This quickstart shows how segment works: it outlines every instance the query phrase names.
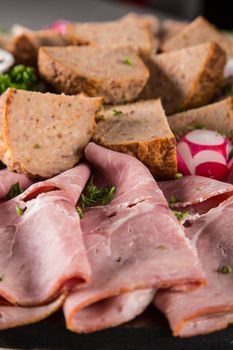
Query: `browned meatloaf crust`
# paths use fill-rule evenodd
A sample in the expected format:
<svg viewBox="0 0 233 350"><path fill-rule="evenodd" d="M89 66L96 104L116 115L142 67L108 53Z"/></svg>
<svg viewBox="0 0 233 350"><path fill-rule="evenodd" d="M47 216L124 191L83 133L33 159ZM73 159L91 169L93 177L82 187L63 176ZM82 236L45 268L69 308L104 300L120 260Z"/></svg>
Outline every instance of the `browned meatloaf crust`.
<svg viewBox="0 0 233 350"><path fill-rule="evenodd" d="M83 96L71 96L59 95L48 93L44 94L37 92L32 92L14 89L10 88L2 95L0 105L0 159L6 164L9 169L35 177L42 177L47 178L73 167L79 160L85 147L93 135L95 127L95 114L100 107L102 102L102 98L91 98Z"/></svg>
<svg viewBox="0 0 233 350"><path fill-rule="evenodd" d="M141 95L141 99L148 99L161 97L166 113L171 114L183 109L195 108L209 103L217 93L223 81L223 72L226 61L226 56L224 51L216 44L212 42L157 55L153 55L146 61L150 72L150 77Z"/></svg>
<svg viewBox="0 0 233 350"><path fill-rule="evenodd" d="M100 144L107 148L135 156L147 166L157 179L162 179L173 178L177 171L176 150L176 143L175 138L170 129L165 115L160 100L151 100L138 102L126 105L118 105L109 107L99 114L99 118L96 131L94 138L95 142Z"/></svg>
<svg viewBox="0 0 233 350"><path fill-rule="evenodd" d="M52 84L57 91L69 94L76 94L80 92L84 92L90 96L103 96L106 103L122 103L131 101L136 99L145 85L149 77L149 72L142 60L132 49L128 48L113 49L100 47L82 46L71 46L62 48L43 47L39 50L39 69L40 73L48 83Z"/></svg>

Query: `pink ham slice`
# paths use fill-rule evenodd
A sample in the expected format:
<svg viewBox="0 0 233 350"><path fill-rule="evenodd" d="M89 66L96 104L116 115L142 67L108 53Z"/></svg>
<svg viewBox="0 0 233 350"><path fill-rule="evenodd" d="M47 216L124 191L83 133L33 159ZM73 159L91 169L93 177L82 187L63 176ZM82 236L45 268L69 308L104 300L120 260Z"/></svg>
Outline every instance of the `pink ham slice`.
<svg viewBox="0 0 233 350"><path fill-rule="evenodd" d="M182 227L169 209L165 198L148 170L141 162L130 156L108 150L92 143L87 146L85 154L87 159L94 168L95 179L100 179L101 185L115 185L117 189L115 197L108 205L89 208L84 211L84 217L81 222L86 247L92 270L92 283L84 289L78 291L67 298L64 305L64 311L68 328L73 331L80 332L89 332L118 325L133 318L148 305L154 292L154 290L146 291L142 289L163 288L194 288L205 283L205 278L195 251L185 237ZM129 294L141 289L143 295L148 292L143 308L140 303L136 305L129 300L134 300L141 293ZM127 301L124 312L118 306L125 297Z"/></svg>
<svg viewBox="0 0 233 350"><path fill-rule="evenodd" d="M172 204L174 210L187 211L191 214L201 214L205 213L212 208L216 207L222 202L233 195L233 185L227 183L212 179L204 177L192 175L190 176L185 176L177 180L165 181L159 183L159 186L167 200L169 202L172 198L176 200L176 203Z"/></svg>
<svg viewBox="0 0 233 350"><path fill-rule="evenodd" d="M184 293L164 291L160 291L156 294L154 304L167 316L174 335L178 335L184 337L208 333L225 328L228 324L233 323L233 273L224 274L218 271L224 266L229 266L233 269L233 245L232 226L233 198L229 198L218 207L213 209L204 215L191 226L187 234L192 243L196 245L201 262L207 276L208 282L207 286L197 290Z"/></svg>
<svg viewBox="0 0 233 350"><path fill-rule="evenodd" d="M90 174L90 168L85 165L81 165L50 180L32 185L28 190L21 195L1 205L0 210L0 275L4 277L0 283L0 296L9 303L24 306L37 306L51 301L61 294L76 288L85 286L90 281L91 271L83 241L80 225L80 219L76 211L75 204ZM26 209L22 216L16 215L16 206Z"/></svg>
<svg viewBox="0 0 233 350"><path fill-rule="evenodd" d="M48 317L53 313L57 311L62 305L64 301L64 297L62 294L59 298L47 305L40 306L36 307L30 307L10 306L0 305L0 330L7 329L19 326L27 325L28 324L37 322Z"/></svg>
<svg viewBox="0 0 233 350"><path fill-rule="evenodd" d="M20 187L24 190L30 186L33 182L28 178L24 175L11 172L5 169L4 170L0 170L0 199L4 198L8 193L12 185L19 183Z"/></svg>

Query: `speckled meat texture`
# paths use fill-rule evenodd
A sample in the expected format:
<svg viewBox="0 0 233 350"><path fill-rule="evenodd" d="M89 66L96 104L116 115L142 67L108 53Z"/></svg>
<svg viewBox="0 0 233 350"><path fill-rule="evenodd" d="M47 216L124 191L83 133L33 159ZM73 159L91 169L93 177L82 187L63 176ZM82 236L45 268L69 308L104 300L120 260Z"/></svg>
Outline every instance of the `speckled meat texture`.
<svg viewBox="0 0 233 350"><path fill-rule="evenodd" d="M17 183L19 183L20 187L24 190L28 187L33 183L29 178L24 175L11 172L5 169L0 171L0 199L3 199L8 193L11 188L11 186Z"/></svg>
<svg viewBox="0 0 233 350"><path fill-rule="evenodd" d="M79 216L76 211L75 204L81 193L90 174L90 168L86 165L80 165L50 180L33 185L23 194L1 205L0 214L0 273L2 277L0 285L0 298L5 302L22 306L38 306L55 300L59 295L76 288L85 286L91 279L91 271L83 241ZM26 210L20 217L16 212L16 206Z"/></svg>
<svg viewBox="0 0 233 350"><path fill-rule="evenodd" d="M127 309L116 306L120 301L119 296L132 291L144 289L143 302L143 308L139 302L138 307L141 312L149 303L154 291L150 291L145 297L145 289L167 288L182 289L194 288L205 283L205 276L202 270L195 250L185 237L182 227L169 209L165 198L147 168L140 162L133 157L108 150L91 143L86 149L85 156L94 168L94 181L99 180L99 185L114 185L118 189L114 198L107 206L88 208L84 211L84 217L81 222L86 248L92 271L92 283L88 287L68 296L64 305L64 309L67 325L70 330L78 332L89 332L118 325L135 317L139 312L136 306L129 302ZM137 301L137 295L129 297ZM109 305L106 313L106 305Z"/></svg>
<svg viewBox="0 0 233 350"><path fill-rule="evenodd" d="M207 276L208 282L207 286L198 290L185 293L159 291L155 297L155 305L167 316L174 335L178 335L184 337L208 333L225 328L233 322L233 274L219 272L223 266L233 267L233 257L232 252L233 248L232 229L233 200L232 196L218 207L213 209L203 216L188 229L187 235L190 239L192 244L196 246L203 267Z"/></svg>
<svg viewBox="0 0 233 350"><path fill-rule="evenodd" d="M233 185L220 181L200 176L192 175L190 176L186 176L174 181L169 181L159 182L158 184L168 202L172 202L172 207L176 210L187 211L191 214L202 214L207 212L211 209L218 206L222 202L233 195Z"/></svg>

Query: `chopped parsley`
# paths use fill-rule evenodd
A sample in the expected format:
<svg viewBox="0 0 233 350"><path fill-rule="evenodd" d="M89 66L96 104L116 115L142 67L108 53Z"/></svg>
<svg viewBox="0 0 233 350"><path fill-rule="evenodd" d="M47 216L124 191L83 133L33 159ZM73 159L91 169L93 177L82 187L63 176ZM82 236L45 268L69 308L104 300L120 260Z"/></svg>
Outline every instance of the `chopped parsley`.
<svg viewBox="0 0 233 350"><path fill-rule="evenodd" d="M232 272L233 271L231 266L227 265L223 265L225 266L221 266L218 270L218 272L225 274L228 274Z"/></svg>
<svg viewBox="0 0 233 350"><path fill-rule="evenodd" d="M79 202L79 206L82 208L88 207L92 207L98 205L106 205L112 200L114 195L116 192L116 187L114 186L98 187L94 185L93 181L93 177L92 176L84 192L84 193L81 194Z"/></svg>
<svg viewBox="0 0 233 350"><path fill-rule="evenodd" d="M123 115L123 112L119 110L114 109L112 110L113 116L118 116L118 117Z"/></svg>
<svg viewBox="0 0 233 350"><path fill-rule="evenodd" d="M37 84L37 76L34 69L32 67L28 67L24 65L20 64L21 65L17 65L12 68L7 72L3 74L0 74L0 94L2 94L9 87L25 90L36 90Z"/></svg>
<svg viewBox="0 0 233 350"><path fill-rule="evenodd" d="M177 111L177 113L181 113L186 111L185 107L184 106L180 106Z"/></svg>
<svg viewBox="0 0 233 350"><path fill-rule="evenodd" d="M178 172L178 173L175 174L175 179L178 179L183 177L183 174Z"/></svg>
<svg viewBox="0 0 233 350"><path fill-rule="evenodd" d="M127 56L127 57L124 58L123 63L128 65L132 65L132 59L131 58Z"/></svg>
<svg viewBox="0 0 233 350"><path fill-rule="evenodd" d="M225 97L232 96L233 96L233 84L227 84L229 85L225 85L223 88L222 92Z"/></svg>
<svg viewBox="0 0 233 350"><path fill-rule="evenodd" d="M174 210L173 211L173 212L178 220L181 221L183 221L189 214L188 210L187 212L182 212Z"/></svg>
<svg viewBox="0 0 233 350"><path fill-rule="evenodd" d="M176 197L172 195L169 200L168 203L170 208L173 208L174 204L180 201L176 198Z"/></svg>
<svg viewBox="0 0 233 350"><path fill-rule="evenodd" d="M78 206L76 206L76 210L79 215L80 219L84 218L83 217L83 213L82 209Z"/></svg>
<svg viewBox="0 0 233 350"><path fill-rule="evenodd" d="M18 216L22 216L24 212L26 209L25 207L24 209L18 206L16 206L16 212Z"/></svg>
<svg viewBox="0 0 233 350"><path fill-rule="evenodd" d="M23 192L22 187L21 189L20 185L18 181L17 183L13 184L10 189L7 195L6 196L7 199L11 199L17 196Z"/></svg>
<svg viewBox="0 0 233 350"><path fill-rule="evenodd" d="M40 149L41 147L41 145L39 144L34 144L33 147L35 149Z"/></svg>
<svg viewBox="0 0 233 350"><path fill-rule="evenodd" d="M189 125L187 129L190 131L197 129L204 129L207 127L205 125L200 123L195 123L197 124L193 124Z"/></svg>

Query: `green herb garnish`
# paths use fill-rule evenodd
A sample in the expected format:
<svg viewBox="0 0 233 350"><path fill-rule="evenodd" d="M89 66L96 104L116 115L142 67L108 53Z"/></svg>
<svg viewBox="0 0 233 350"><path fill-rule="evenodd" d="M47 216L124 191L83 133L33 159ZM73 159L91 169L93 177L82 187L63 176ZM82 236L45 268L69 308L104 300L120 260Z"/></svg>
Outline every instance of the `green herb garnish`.
<svg viewBox="0 0 233 350"><path fill-rule="evenodd" d="M13 184L10 189L7 195L6 196L7 199L11 199L17 196L23 192L22 187L21 189L20 185L18 181L17 183Z"/></svg>
<svg viewBox="0 0 233 350"><path fill-rule="evenodd" d="M185 107L184 106L180 106L177 110L177 113L181 113L186 111Z"/></svg>
<svg viewBox="0 0 233 350"><path fill-rule="evenodd" d="M116 187L114 186L98 187L93 184L93 177L91 177L90 181L85 190L84 193L81 194L79 202L79 206L82 208L88 207L92 207L98 205L106 205L112 200L114 195L116 192Z"/></svg>
<svg viewBox="0 0 233 350"><path fill-rule="evenodd" d="M176 197L172 195L168 201L169 207L172 208L173 208L174 204L180 201L176 198Z"/></svg>
<svg viewBox="0 0 233 350"><path fill-rule="evenodd" d="M228 159L229 161L233 156L233 146L229 154Z"/></svg>
<svg viewBox="0 0 233 350"><path fill-rule="evenodd" d="M132 65L132 59L129 57L125 57L123 61L123 63L128 65Z"/></svg>
<svg viewBox="0 0 233 350"><path fill-rule="evenodd" d="M22 216L24 212L26 209L25 207L24 209L18 206L16 206L16 212L18 216Z"/></svg>
<svg viewBox="0 0 233 350"><path fill-rule="evenodd" d="M113 116L118 116L118 117L123 115L123 112L119 110L114 109L112 110Z"/></svg>
<svg viewBox="0 0 233 350"><path fill-rule="evenodd" d="M225 85L222 90L222 94L226 97L231 96L233 96L233 84L227 84L229 85Z"/></svg>
<svg viewBox="0 0 233 350"><path fill-rule="evenodd" d="M183 177L183 174L178 172L178 173L175 174L175 179L178 179Z"/></svg>
<svg viewBox="0 0 233 350"><path fill-rule="evenodd" d="M193 124L189 125L187 129L190 131L197 129L204 129L207 127L205 125L200 123L195 123L197 124Z"/></svg>
<svg viewBox="0 0 233 350"><path fill-rule="evenodd" d="M0 93L2 94L7 88L12 87L17 89L28 90L36 90L37 84L37 77L35 72L33 68L31 67L27 67L24 65L19 64L21 65L17 65L12 68L6 73L0 75Z"/></svg>
<svg viewBox="0 0 233 350"><path fill-rule="evenodd" d="M82 209L78 206L76 206L76 210L79 215L80 219L84 218L83 217L83 213Z"/></svg>
<svg viewBox="0 0 233 350"><path fill-rule="evenodd" d="M34 144L33 147L35 149L40 149L41 147L41 145L39 144Z"/></svg>
<svg viewBox="0 0 233 350"><path fill-rule="evenodd" d="M182 212L174 210L173 211L173 212L178 220L181 221L183 221L189 214L188 210L187 212Z"/></svg>
<svg viewBox="0 0 233 350"><path fill-rule="evenodd" d="M225 266L221 266L218 270L218 272L225 274L228 274L232 272L232 267L228 265L223 265Z"/></svg>

